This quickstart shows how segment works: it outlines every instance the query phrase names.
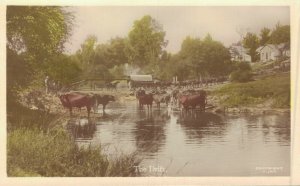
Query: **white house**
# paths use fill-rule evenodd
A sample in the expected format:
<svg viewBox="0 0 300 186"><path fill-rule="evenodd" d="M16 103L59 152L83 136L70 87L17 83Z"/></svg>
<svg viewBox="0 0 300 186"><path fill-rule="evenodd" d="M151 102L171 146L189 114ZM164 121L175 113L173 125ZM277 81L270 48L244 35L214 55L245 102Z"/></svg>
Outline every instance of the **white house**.
<svg viewBox="0 0 300 186"><path fill-rule="evenodd" d="M249 51L250 50L245 48L239 44L233 44L229 47L229 51L231 55L231 60L234 61L242 61L251 62L251 56L247 54Z"/></svg>
<svg viewBox="0 0 300 186"><path fill-rule="evenodd" d="M290 48L289 44L285 43L282 43L278 45L270 44L268 44L260 47L255 51L258 53L259 53L261 63L262 62L264 62L277 60L281 58L282 57L290 57Z"/></svg>

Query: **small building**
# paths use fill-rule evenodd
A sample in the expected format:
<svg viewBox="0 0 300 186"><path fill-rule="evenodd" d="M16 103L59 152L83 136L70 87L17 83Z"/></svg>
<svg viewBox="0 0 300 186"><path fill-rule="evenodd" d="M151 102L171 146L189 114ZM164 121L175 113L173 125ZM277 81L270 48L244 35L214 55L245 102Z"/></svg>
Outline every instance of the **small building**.
<svg viewBox="0 0 300 186"><path fill-rule="evenodd" d="M153 84L154 81L152 75L130 75L129 78L129 84L128 82L129 88L137 87L146 86L150 84Z"/></svg>
<svg viewBox="0 0 300 186"><path fill-rule="evenodd" d="M241 44L237 43L236 44L232 44L229 48L229 51L231 55L231 60L234 61L240 61L251 62L251 56L247 53L249 53L249 49L244 48Z"/></svg>
<svg viewBox="0 0 300 186"><path fill-rule="evenodd" d="M278 45L270 44L269 44L259 47L256 51L258 54L259 52L260 60L261 62L274 61L279 59L283 57L290 57L290 47L288 43L282 43Z"/></svg>

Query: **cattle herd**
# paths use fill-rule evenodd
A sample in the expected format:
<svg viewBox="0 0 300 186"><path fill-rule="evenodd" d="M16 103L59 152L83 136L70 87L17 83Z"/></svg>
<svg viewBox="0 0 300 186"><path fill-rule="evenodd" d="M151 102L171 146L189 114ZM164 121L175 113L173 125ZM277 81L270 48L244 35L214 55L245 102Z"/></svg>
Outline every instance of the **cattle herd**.
<svg viewBox="0 0 300 186"><path fill-rule="evenodd" d="M160 108L160 104L163 103L167 106L170 104L174 107L177 107L182 108L186 110L191 109L196 109L198 105L200 110L201 111L205 111L205 107L207 103L207 96L206 91L202 90L189 89L181 91L179 89L175 89L172 91L168 93L167 91L151 91L150 93L146 93L146 91L142 89L140 89L136 91L136 97L138 101L140 108L144 108L142 107L146 104L148 109L152 109L152 105L154 101L155 104L156 102L157 108Z"/></svg>
<svg viewBox="0 0 300 186"><path fill-rule="evenodd" d="M221 78L223 79L217 79L211 82L207 80L205 85L196 81L189 81L181 82L175 85L173 84L169 84L165 82L159 86L151 87L143 85L131 89L131 95L136 97L137 102L140 109L143 109L145 105L149 111L151 110L154 103L159 110L163 104L167 107L169 106L175 109L177 108L181 110L199 110L204 113L207 105L207 92L202 88L218 83L222 83L227 79ZM82 107L86 107L88 115L89 116L92 109L96 112L100 103L102 106L103 114L105 113L105 109L107 104L112 101L116 100L115 96L110 95L106 94L102 95L94 93L70 92L66 92L62 93L53 94L58 96L62 105L70 111L71 116L73 108L78 108L80 111ZM43 97L34 92L32 92L27 95L27 104L32 102L39 108L43 109L41 102L36 98Z"/></svg>
<svg viewBox="0 0 300 186"><path fill-rule="evenodd" d="M161 104L176 106L185 110L194 109L198 107L201 111L205 111L205 107L207 103L206 99L207 95L206 96L206 91L202 90L195 90L193 89L181 91L177 89L170 92L157 90L153 90L147 93L144 89L141 88L135 91L135 96L138 102L139 108L142 109L146 105L148 110L152 110L153 103L155 103L157 108L160 110ZM72 109L75 108L81 109L82 107L86 107L88 114L89 118L91 109L95 112L100 104L104 105L103 106L103 113L105 113L105 108L107 104L111 101L116 101L115 97L111 95L105 95L95 94L89 93L89 94L77 92L70 92L58 95L61 102L64 107L69 109L71 116L72 114Z"/></svg>
<svg viewBox="0 0 300 186"><path fill-rule="evenodd" d="M204 113L207 105L207 93L201 88L220 83L222 83L227 80L224 78L217 79L209 79L204 82L198 81L182 81L175 85L171 83L166 82L162 82L151 86L148 84L137 87L132 87L131 91L133 92L130 94L135 96L138 103L140 109L143 109L145 105L149 111L151 110L154 103L159 110L164 103L167 107L170 106L173 108L178 108L181 110L199 110ZM114 96L110 95L89 94L74 92L70 92L68 93L60 94L59 98L61 102L64 107L69 109L71 114L74 107L79 108L86 107L89 117L92 107L94 110L98 109L99 104L103 104L103 113L105 113L105 108L108 103L116 100Z"/></svg>

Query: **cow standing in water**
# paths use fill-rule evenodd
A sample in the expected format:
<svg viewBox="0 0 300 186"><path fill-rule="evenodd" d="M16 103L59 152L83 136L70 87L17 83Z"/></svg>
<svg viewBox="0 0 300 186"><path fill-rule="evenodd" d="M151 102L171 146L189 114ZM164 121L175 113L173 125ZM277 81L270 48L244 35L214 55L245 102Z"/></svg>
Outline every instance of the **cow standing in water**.
<svg viewBox="0 0 300 186"><path fill-rule="evenodd" d="M153 99L153 95L151 94L145 94L143 95L142 95L138 97L139 103L140 108L143 108L144 105L147 105L148 111L149 109L152 110Z"/></svg>
<svg viewBox="0 0 300 186"><path fill-rule="evenodd" d="M69 109L70 111L70 117L72 114L72 108L75 107L79 108L80 109L82 107L87 107L88 117L90 116L90 111L91 109L94 105L95 101L94 96L85 94L72 92L73 93L68 93L61 95L59 95L59 98L63 106Z"/></svg>
<svg viewBox="0 0 300 186"><path fill-rule="evenodd" d="M94 96L95 100L95 104L94 111L98 108L99 104L102 104L103 106L103 114L105 114L105 108L107 104L111 101L115 101L115 97L111 95L101 95L95 94Z"/></svg>
<svg viewBox="0 0 300 186"><path fill-rule="evenodd" d="M206 92L203 90L202 90L197 93L190 95L183 95L179 96L179 101L180 105L181 105L187 110L190 106L193 110L194 109L199 105L200 106L200 110L205 112L205 107L207 102L206 97Z"/></svg>

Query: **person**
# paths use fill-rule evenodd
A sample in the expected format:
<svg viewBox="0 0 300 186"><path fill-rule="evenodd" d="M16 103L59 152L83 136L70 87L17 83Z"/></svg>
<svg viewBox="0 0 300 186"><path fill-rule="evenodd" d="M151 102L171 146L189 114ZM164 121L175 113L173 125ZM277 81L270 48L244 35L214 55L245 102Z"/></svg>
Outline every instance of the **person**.
<svg viewBox="0 0 300 186"><path fill-rule="evenodd" d="M48 87L49 83L49 76L46 76L45 81L46 94L48 94L49 90L49 85Z"/></svg>

